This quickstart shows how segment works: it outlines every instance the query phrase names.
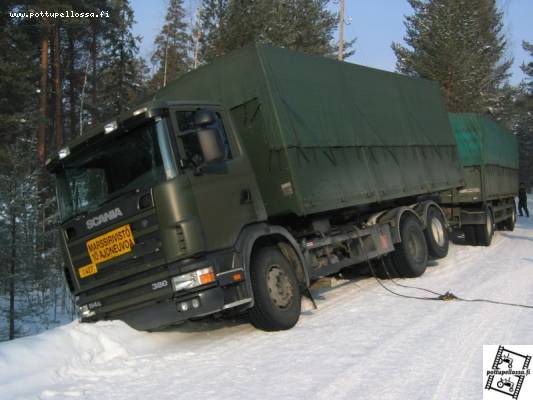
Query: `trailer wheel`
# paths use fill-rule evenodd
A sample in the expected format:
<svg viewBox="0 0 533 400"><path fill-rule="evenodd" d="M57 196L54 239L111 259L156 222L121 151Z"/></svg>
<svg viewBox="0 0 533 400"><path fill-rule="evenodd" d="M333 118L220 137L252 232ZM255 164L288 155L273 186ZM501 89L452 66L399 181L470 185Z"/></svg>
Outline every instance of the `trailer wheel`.
<svg viewBox="0 0 533 400"><path fill-rule="evenodd" d="M402 219L400 225L401 239L403 240L400 243L395 245L395 250L391 255L392 261L396 270L401 277L416 277L422 275L426 270L428 258L428 249L425 236L421 227L417 219L413 215L408 215Z"/></svg>
<svg viewBox="0 0 533 400"><path fill-rule="evenodd" d="M475 226L476 230L476 236L477 244L483 246L490 246L494 232L494 221L493 216L491 210L487 207L485 210L486 218L486 222L483 224Z"/></svg>
<svg viewBox="0 0 533 400"><path fill-rule="evenodd" d="M513 231L515 227L516 219L516 210L513 206L511 215L509 218L502 222L503 226L503 229L509 231Z"/></svg>
<svg viewBox="0 0 533 400"><path fill-rule="evenodd" d="M427 226L424 232L428 248L429 255L434 259L440 259L447 256L449 247L449 237L444 218L441 212L435 207L431 207L428 212L427 217Z"/></svg>
<svg viewBox="0 0 533 400"><path fill-rule="evenodd" d="M466 244L473 246L477 245L476 233L475 226L471 225L464 225L463 227L463 231L465 236L465 240Z"/></svg>
<svg viewBox="0 0 533 400"><path fill-rule="evenodd" d="M276 247L264 247L253 254L251 265L251 280L254 296L254 306L249 311L250 322L257 328L267 331L274 331L290 329L297 323L301 309L301 294L295 273L289 262Z"/></svg>

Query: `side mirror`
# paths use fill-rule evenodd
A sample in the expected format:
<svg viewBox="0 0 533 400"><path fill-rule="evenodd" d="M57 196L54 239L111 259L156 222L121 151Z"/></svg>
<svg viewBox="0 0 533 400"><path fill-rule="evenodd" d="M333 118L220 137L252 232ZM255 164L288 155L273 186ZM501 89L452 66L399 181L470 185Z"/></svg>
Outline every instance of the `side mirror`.
<svg viewBox="0 0 533 400"><path fill-rule="evenodd" d="M195 112L194 117L194 124L199 127L201 127L213 124L216 120L214 113L210 111L200 110L199 110Z"/></svg>
<svg viewBox="0 0 533 400"><path fill-rule="evenodd" d="M197 134L200 147L202 152L203 158L205 163L208 164L224 160L225 153L217 130L209 128L207 129L199 129Z"/></svg>

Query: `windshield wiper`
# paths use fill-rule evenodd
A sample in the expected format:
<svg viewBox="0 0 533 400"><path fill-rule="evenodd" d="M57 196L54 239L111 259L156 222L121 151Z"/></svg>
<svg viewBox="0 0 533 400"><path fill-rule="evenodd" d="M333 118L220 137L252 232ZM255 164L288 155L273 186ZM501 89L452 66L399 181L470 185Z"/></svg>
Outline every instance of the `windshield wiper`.
<svg viewBox="0 0 533 400"><path fill-rule="evenodd" d="M127 194L130 194L136 192L136 193L140 192L140 188L134 188L128 190L120 191L109 197L98 204L97 207L98 208L114 200Z"/></svg>

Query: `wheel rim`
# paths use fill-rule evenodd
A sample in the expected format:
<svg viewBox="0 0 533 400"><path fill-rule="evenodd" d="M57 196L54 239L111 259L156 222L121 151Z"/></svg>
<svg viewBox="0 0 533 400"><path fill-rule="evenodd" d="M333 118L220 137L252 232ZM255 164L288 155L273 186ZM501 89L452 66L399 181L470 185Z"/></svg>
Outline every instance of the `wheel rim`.
<svg viewBox="0 0 533 400"><path fill-rule="evenodd" d="M267 286L270 299L275 306L279 308L287 308L291 303L294 295L292 286L288 274L278 265L271 265L267 272Z"/></svg>
<svg viewBox="0 0 533 400"><path fill-rule="evenodd" d="M445 242L444 228L442 223L439 218L434 217L431 221L431 229L433 237L438 246L440 247L444 246Z"/></svg>
<svg viewBox="0 0 533 400"><path fill-rule="evenodd" d="M414 260L418 263L424 262L423 258L424 259L422 248L423 244L422 244L418 235L413 231L412 230L407 241L407 249L410 254Z"/></svg>

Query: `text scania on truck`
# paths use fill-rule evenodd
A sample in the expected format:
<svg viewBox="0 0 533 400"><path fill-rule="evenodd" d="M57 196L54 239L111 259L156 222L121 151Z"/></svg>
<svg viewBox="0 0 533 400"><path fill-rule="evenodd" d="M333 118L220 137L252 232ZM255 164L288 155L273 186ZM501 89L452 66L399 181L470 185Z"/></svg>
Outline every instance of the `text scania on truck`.
<svg viewBox="0 0 533 400"><path fill-rule="evenodd" d="M267 330L287 329L297 324L302 296L314 280L367 260L380 259L375 273L415 277L425 272L428 257L445 257L448 249L447 220L437 201L439 193L463 188L464 178L455 140L436 83L261 45L244 48L189 73L157 92L150 101L77 138L46 163L56 177L66 277L81 309L82 320L121 319L137 329L153 330L205 315L247 312L254 326Z"/></svg>

